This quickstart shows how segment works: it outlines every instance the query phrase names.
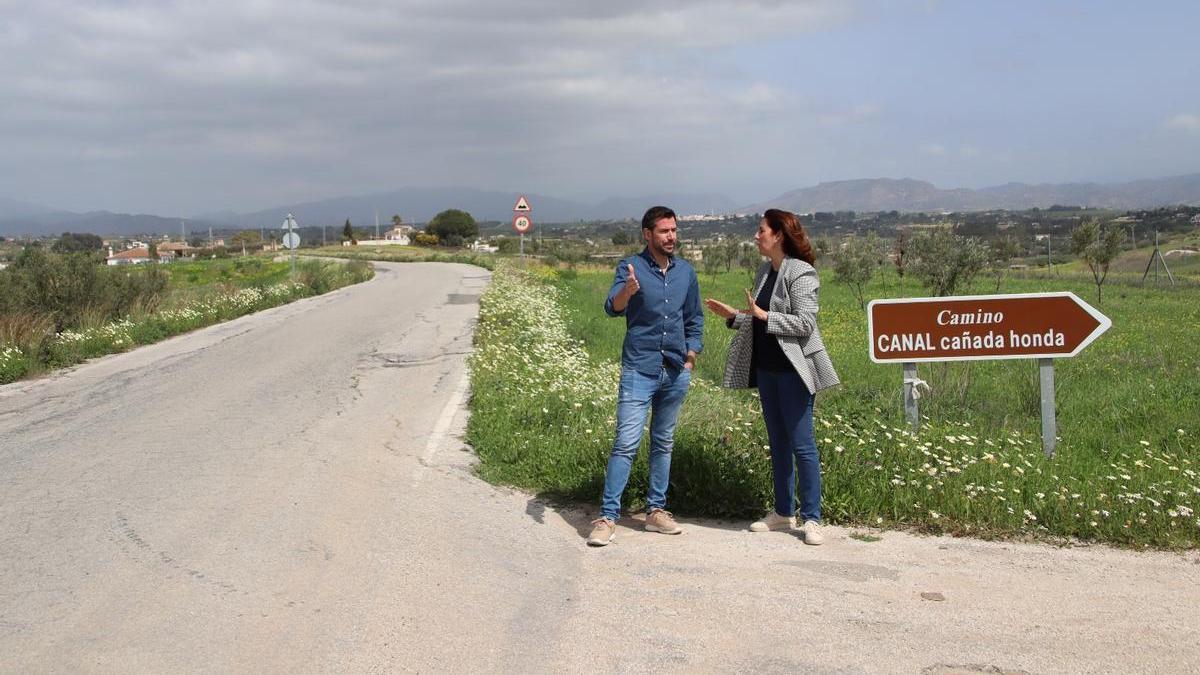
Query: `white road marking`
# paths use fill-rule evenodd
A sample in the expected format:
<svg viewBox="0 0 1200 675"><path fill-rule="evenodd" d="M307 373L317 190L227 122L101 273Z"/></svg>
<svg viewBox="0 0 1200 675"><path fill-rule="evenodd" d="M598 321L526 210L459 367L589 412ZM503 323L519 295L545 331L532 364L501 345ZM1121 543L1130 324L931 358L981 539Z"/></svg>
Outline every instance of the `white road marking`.
<svg viewBox="0 0 1200 675"><path fill-rule="evenodd" d="M442 411L429 437L419 465L414 472L413 480L415 485L419 484L425 469L432 461L435 455L445 442L449 428L461 406L469 384L469 372L464 363L464 372Z"/></svg>

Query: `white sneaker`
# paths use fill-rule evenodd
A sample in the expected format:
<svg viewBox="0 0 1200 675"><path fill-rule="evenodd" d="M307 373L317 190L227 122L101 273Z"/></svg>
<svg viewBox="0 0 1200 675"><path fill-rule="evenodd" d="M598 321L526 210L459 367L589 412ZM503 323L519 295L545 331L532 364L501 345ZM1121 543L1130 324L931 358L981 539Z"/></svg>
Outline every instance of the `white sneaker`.
<svg viewBox="0 0 1200 675"><path fill-rule="evenodd" d="M775 530L789 530L796 527L796 521L794 516L782 516L776 512L772 511L761 519L751 524L749 529L754 532L765 532Z"/></svg>
<svg viewBox="0 0 1200 675"><path fill-rule="evenodd" d="M818 522L813 520L809 520L804 522L801 528L804 536L804 542L809 545L820 545L824 543L824 537L819 530L820 526Z"/></svg>

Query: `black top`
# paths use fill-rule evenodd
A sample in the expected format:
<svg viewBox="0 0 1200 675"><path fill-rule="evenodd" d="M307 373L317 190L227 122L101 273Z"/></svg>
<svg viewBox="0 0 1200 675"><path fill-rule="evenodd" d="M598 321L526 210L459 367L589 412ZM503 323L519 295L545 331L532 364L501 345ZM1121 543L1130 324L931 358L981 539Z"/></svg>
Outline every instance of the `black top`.
<svg viewBox="0 0 1200 675"><path fill-rule="evenodd" d="M755 318L753 322L753 347L751 373L758 369L775 372L785 372L795 370L783 351L776 337L768 333L766 321ZM770 298L778 277L778 270L772 269L766 278L756 299L756 305L765 311L769 311Z"/></svg>

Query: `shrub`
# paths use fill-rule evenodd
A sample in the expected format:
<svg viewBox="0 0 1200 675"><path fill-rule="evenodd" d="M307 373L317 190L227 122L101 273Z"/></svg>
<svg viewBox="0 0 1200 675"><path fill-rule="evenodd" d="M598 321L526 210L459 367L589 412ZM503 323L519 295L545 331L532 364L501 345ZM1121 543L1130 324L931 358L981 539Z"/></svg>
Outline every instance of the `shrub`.
<svg viewBox="0 0 1200 675"><path fill-rule="evenodd" d="M1102 226L1096 219L1087 219L1071 231L1071 249L1074 254L1079 256L1091 271L1097 291L1097 305L1102 301L1102 287L1106 279L1110 263L1120 254L1123 234L1119 226Z"/></svg>
<svg viewBox="0 0 1200 675"><path fill-rule="evenodd" d="M474 218L467 212L457 209L448 209L437 214L426 226L426 231L435 235L446 245L455 246L460 244L452 244L452 238L456 237L459 242L477 237L479 233L479 228Z"/></svg>
<svg viewBox="0 0 1200 675"><path fill-rule="evenodd" d="M334 287L334 270L326 263L319 261L304 261L297 264L297 281L309 290L311 294L318 295L326 292Z"/></svg>
<svg viewBox="0 0 1200 675"><path fill-rule="evenodd" d="M967 284L982 270L988 259L987 249L975 239L956 235L944 226L921 232L912 238L909 250L912 261L909 266L912 274L922 281L934 296L952 296L956 289Z"/></svg>
<svg viewBox="0 0 1200 675"><path fill-rule="evenodd" d="M883 257L881 245L877 235L871 233L862 238L855 236L850 237L833 253L834 271L837 280L848 285L852 290L859 303L860 308L865 308L864 288L873 277L877 268L882 264Z"/></svg>
<svg viewBox="0 0 1200 675"><path fill-rule="evenodd" d="M14 311L0 312L0 384L16 380L47 365L53 367L68 366L94 357L117 352L291 301L297 298L369 279L374 272L368 262L354 261L348 264L308 261L301 264L299 274L304 283L292 281L239 289L229 284L222 290L182 307L160 310L159 306L167 275L155 265L144 270L118 271L107 279L116 285L106 287L126 313L122 318L110 319L112 305L89 304L72 310L74 325L55 334L55 318L49 313ZM9 289L24 278L0 274L0 284ZM7 293L0 297L0 307L11 307L13 298ZM59 265L62 261L44 259L34 261L43 266ZM244 263L246 268L266 267L260 260ZM49 273L31 277L36 280L56 277ZM107 270L102 270L101 275L112 274Z"/></svg>
<svg viewBox="0 0 1200 675"><path fill-rule="evenodd" d="M33 357L41 354L46 344L54 335L54 322L48 315L22 311L11 313L0 313L0 344L14 347L22 351L25 355Z"/></svg>
<svg viewBox="0 0 1200 675"><path fill-rule="evenodd" d="M133 306L155 307L167 289L168 275L156 265L146 265L130 270L98 266L91 255L85 253L55 254L38 247L25 247L11 267L0 273L0 314L31 313L46 315L53 320L56 332L80 327L85 316L100 313L107 319L114 319L128 313Z"/></svg>
<svg viewBox="0 0 1200 675"><path fill-rule="evenodd" d="M17 347L0 343L0 384L12 382L24 376L30 369L32 361Z"/></svg>
<svg viewBox="0 0 1200 675"><path fill-rule="evenodd" d="M370 264L363 260L351 260L343 266L343 271L347 277L348 283L353 284L371 279L374 273Z"/></svg>

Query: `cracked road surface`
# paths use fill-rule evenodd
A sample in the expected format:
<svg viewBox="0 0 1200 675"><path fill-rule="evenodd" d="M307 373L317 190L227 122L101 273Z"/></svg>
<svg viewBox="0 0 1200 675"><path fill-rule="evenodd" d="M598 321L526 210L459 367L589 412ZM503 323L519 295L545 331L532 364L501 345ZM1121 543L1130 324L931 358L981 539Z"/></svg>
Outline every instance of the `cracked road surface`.
<svg viewBox="0 0 1200 675"><path fill-rule="evenodd" d="M825 547L807 547L788 533L750 534L741 523L685 521L687 533L674 537L644 533L633 518L622 521L616 543L600 550L583 545L590 513L553 507L520 492L483 484L471 472L472 458L458 439L465 422L465 360L486 271L459 265L378 264L376 280L94 362L41 380L0 387L0 672L802 672L841 673L1194 672L1200 668L1200 557L961 540L884 533L882 541L867 543L831 527Z"/></svg>

